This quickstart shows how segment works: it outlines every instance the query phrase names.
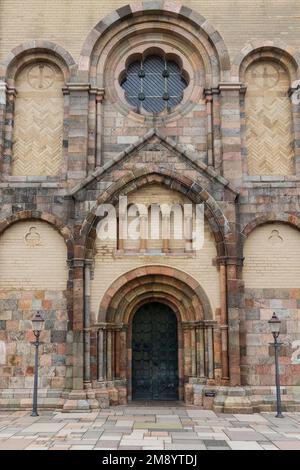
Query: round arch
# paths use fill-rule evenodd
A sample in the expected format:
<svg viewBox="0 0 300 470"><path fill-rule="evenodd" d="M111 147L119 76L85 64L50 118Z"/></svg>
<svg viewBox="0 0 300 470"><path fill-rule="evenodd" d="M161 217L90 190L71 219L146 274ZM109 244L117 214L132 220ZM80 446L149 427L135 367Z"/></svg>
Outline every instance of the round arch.
<svg viewBox="0 0 300 470"><path fill-rule="evenodd" d="M74 80L77 72L77 66L73 58L70 53L56 43L44 40L26 41L13 49L0 64L0 80L12 80L15 76L20 68L24 66L29 61L34 60L38 60L39 56L51 58L55 58L62 64L63 64L65 79L72 81Z"/></svg>
<svg viewBox="0 0 300 470"><path fill-rule="evenodd" d="M168 17L169 21L174 19L178 25L185 23L196 30L199 36L203 35L215 52L218 63L219 61L222 78L224 80L229 78L228 74L230 69L230 58L225 44L221 36L209 22L201 15L189 8L180 4L173 3L160 0L156 2L147 2L129 4L122 7L111 13L96 24L86 39L82 48L79 64L79 75L81 80L88 80L93 78L96 72L96 68L97 60L94 55L94 51L97 45L107 33L122 22L128 24L132 21L138 21L142 18L153 16L161 18L163 16ZM112 34L110 40L114 35Z"/></svg>
<svg viewBox="0 0 300 470"><path fill-rule="evenodd" d="M98 362L102 377L105 366L107 373L104 380L118 379L114 386L119 387L118 381L122 379L122 386L127 385L125 394L130 400L132 396L132 330L135 313L146 304L160 303L169 307L176 317L177 322L179 398L188 400L186 385L189 381L189 377L202 371L203 377L213 378L215 365L214 360L214 342L213 331L215 323L210 303L199 282L187 273L176 268L163 265L146 265L127 272L116 279L107 290L100 304L98 318L92 328L98 332L98 342L100 340L100 349L98 348ZM204 353L195 354L197 348L205 353L208 362L204 363Z"/></svg>
<svg viewBox="0 0 300 470"><path fill-rule="evenodd" d="M0 235L12 225L20 221L33 220L40 220L46 222L50 225L57 230L64 239L67 246L67 253L68 259L73 259L74 243L73 236L69 227L61 220L52 214L40 211L19 211L4 219L0 220Z"/></svg>
<svg viewBox="0 0 300 470"><path fill-rule="evenodd" d="M119 324L128 324L132 315L136 308L151 299L164 297L179 313L180 321L194 322L208 320L212 320L213 316L211 306L207 296L200 284L194 278L188 274L175 268L161 265L150 265L134 269L122 275L114 281L105 294L100 304L98 316L98 322L103 322Z"/></svg>
<svg viewBox="0 0 300 470"><path fill-rule="evenodd" d="M287 224L299 230L300 232L300 218L294 214L286 213L282 214L278 214L271 212L262 215L254 219L247 224L242 231L242 241L244 242L255 228L265 224L272 223L282 223Z"/></svg>
<svg viewBox="0 0 300 470"><path fill-rule="evenodd" d="M82 248L86 251L86 258L92 258L93 254L93 248L96 235L95 226L98 221L97 212L98 205L109 203L116 205L120 195L124 196L146 185L157 183L163 185L168 188L179 192L185 195L193 202L197 204L204 203L204 213L207 221L214 236L217 250L218 256L226 256L227 252L227 242L232 234L229 223L215 199L197 181L193 181L187 177L178 174L171 170L159 168L158 166L152 165L152 170L150 174L145 168L134 172L130 172L120 180L114 183L105 191L101 195L97 200L95 205L87 216L83 224L80 232Z"/></svg>
<svg viewBox="0 0 300 470"><path fill-rule="evenodd" d="M257 41L259 40L246 44L236 56L233 62L231 70L233 80L238 81L243 80L244 73L249 64L259 59L272 59L281 63L289 72L291 79L297 79L300 75L299 69L300 63L300 57L296 50L290 47L280 40L270 41Z"/></svg>

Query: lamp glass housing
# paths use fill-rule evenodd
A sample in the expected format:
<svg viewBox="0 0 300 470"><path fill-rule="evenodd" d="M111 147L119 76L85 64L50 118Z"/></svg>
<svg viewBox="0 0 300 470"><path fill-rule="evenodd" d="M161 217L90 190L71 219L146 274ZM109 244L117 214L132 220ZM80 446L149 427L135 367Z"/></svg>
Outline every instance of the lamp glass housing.
<svg viewBox="0 0 300 470"><path fill-rule="evenodd" d="M33 326L33 330L36 331L41 331L43 329L44 321L43 317L41 316L40 312L37 312L35 316L32 321Z"/></svg>
<svg viewBox="0 0 300 470"><path fill-rule="evenodd" d="M280 328L281 322L278 317L277 317L275 313L273 313L271 320L268 321L268 322L270 325L270 329L272 334L274 334L278 335L280 331Z"/></svg>

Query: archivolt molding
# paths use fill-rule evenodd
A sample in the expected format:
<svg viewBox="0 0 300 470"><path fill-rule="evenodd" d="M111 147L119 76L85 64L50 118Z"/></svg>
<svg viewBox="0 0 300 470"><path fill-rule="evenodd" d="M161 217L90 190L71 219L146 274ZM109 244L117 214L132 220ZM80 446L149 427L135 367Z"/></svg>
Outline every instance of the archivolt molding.
<svg viewBox="0 0 300 470"><path fill-rule="evenodd" d="M104 322L118 324L126 324L130 323L133 313L144 303L155 298L160 302L164 298L166 303L178 314L180 322L193 322L209 320L213 320L212 310L208 299L205 292L197 281L188 274L175 268L171 267L156 265L150 265L134 269L116 279L104 295L100 305L98 317L98 322Z"/></svg>
<svg viewBox="0 0 300 470"><path fill-rule="evenodd" d="M245 226L241 233L242 237L242 241L246 240L252 232L254 230L258 227L262 225L274 223L284 223L289 225L299 230L300 232L300 218L294 214L286 213L280 213L268 212L252 220L247 224Z"/></svg>
<svg viewBox="0 0 300 470"><path fill-rule="evenodd" d="M108 189L101 194L93 208L86 218L82 226L81 233L81 242L85 247L87 257L91 258L93 254L93 250L96 234L95 226L98 221L97 213L97 209L100 204L110 203L114 205L118 205L118 200L120 195L124 196L144 186L155 183L160 184L186 195L193 203L204 203L204 213L215 240L218 256L226 256L227 252L227 240L230 244L230 239L232 235L229 223L214 198L198 183L191 180L172 171L152 166L151 171L144 169L137 170L134 174L130 172L116 183L112 184Z"/></svg>
<svg viewBox="0 0 300 470"><path fill-rule="evenodd" d="M175 46L174 37L183 43L193 45L195 55L202 49L203 59L211 69L211 75L219 74L220 70L222 80L228 80L229 76L230 62L226 46L221 36L206 19L189 8L175 3L163 1L138 3L124 6L107 16L96 25L90 33L83 46L79 63L79 80L84 81L89 81L96 86L97 68L104 71L106 60L116 46L120 47L123 40L122 54L127 46L132 47L134 39L140 32L143 36L145 42L145 32L158 31L162 40L165 33L171 31L173 38L172 42ZM98 74L98 86L102 86L103 78L104 77Z"/></svg>
<svg viewBox="0 0 300 470"><path fill-rule="evenodd" d="M32 211L29 210L25 211L20 211L9 216L4 219L0 220L0 235L12 225L20 221L39 220L43 221L49 224L59 232L64 239L67 246L68 259L73 259L74 244L73 237L71 230L64 222L52 214L47 213L42 211Z"/></svg>
<svg viewBox="0 0 300 470"><path fill-rule="evenodd" d="M34 40L21 44L12 50L0 64L0 80L7 81L8 85L12 86L15 78L19 70L31 62L36 61L45 60L52 61L61 68L65 78L65 81L75 81L77 70L77 65L69 52L68 52L62 47L52 42L44 40Z"/></svg>
<svg viewBox="0 0 300 470"><path fill-rule="evenodd" d="M240 52L236 56L233 62L231 70L232 74L232 81L243 81L244 75L247 68L254 61L261 59L270 59L281 63L289 72L291 80L299 79L300 75L299 67L300 65L300 53L295 49L287 45L282 40L269 41L271 40L261 41L257 40L247 44L246 44Z"/></svg>

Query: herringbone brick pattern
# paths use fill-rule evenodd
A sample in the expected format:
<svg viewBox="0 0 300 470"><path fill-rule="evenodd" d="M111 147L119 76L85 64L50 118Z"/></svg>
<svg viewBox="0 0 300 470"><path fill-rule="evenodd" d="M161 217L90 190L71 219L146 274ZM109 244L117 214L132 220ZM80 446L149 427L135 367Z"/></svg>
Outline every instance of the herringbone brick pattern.
<svg viewBox="0 0 300 470"><path fill-rule="evenodd" d="M17 93L15 115L12 174L18 176L54 176L59 174L61 166L62 154L63 105L63 97L62 93L63 79L61 72L56 68L46 65L43 69L40 63L33 68L29 66L20 73L17 82Z"/></svg>
<svg viewBox="0 0 300 470"><path fill-rule="evenodd" d="M293 173L293 159L294 155L293 148L292 119L290 99L288 95L289 82L287 73L280 65L270 61L264 61L255 63L249 67L246 73L246 82L247 86L246 101L246 140L248 152L248 171L250 175L288 175Z"/></svg>

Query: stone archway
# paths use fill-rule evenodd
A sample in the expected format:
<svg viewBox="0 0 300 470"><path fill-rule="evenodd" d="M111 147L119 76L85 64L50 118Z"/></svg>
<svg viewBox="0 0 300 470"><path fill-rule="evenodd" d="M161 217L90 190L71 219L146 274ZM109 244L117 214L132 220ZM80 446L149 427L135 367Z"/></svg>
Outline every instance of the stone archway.
<svg viewBox="0 0 300 470"><path fill-rule="evenodd" d="M157 265L134 269L119 277L108 289L100 304L98 322L92 327L97 336L98 386L117 389L122 389L123 399L125 392L127 399L132 400L132 324L135 313L144 305L150 302L157 302L165 305L176 314L178 329L178 357L179 399L188 401L188 387L193 383L213 383L218 366L214 358L214 328L216 323L213 319L210 303L204 291L197 281L188 274L174 268Z"/></svg>

